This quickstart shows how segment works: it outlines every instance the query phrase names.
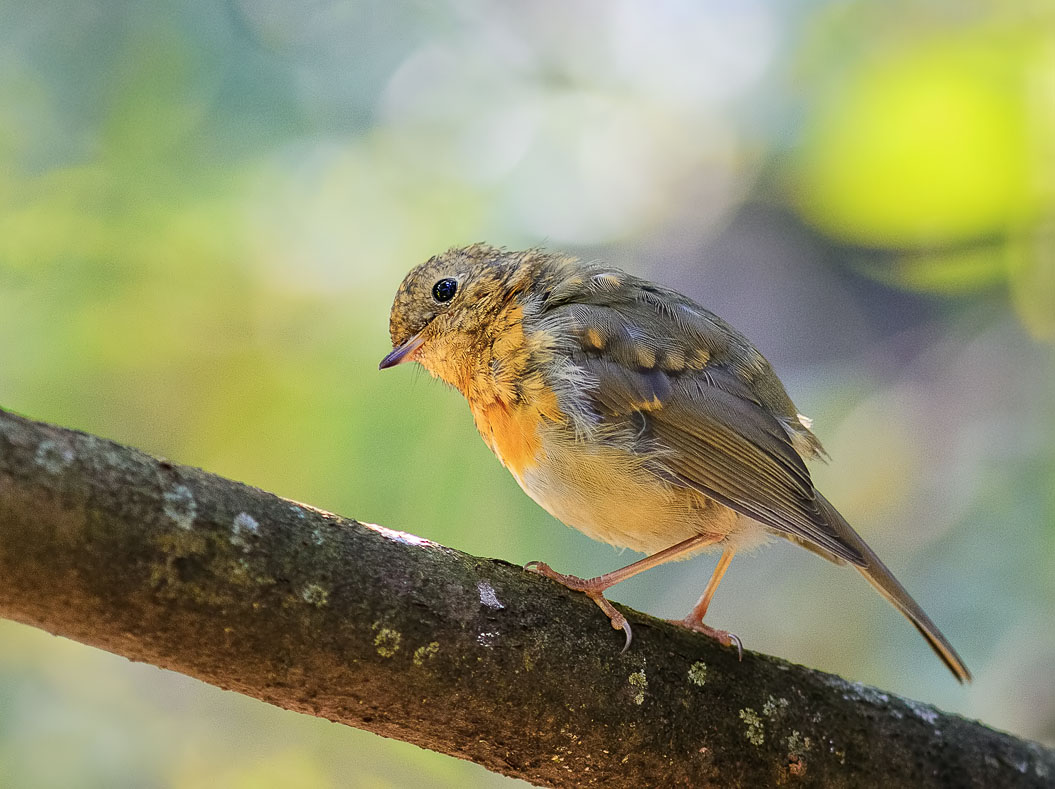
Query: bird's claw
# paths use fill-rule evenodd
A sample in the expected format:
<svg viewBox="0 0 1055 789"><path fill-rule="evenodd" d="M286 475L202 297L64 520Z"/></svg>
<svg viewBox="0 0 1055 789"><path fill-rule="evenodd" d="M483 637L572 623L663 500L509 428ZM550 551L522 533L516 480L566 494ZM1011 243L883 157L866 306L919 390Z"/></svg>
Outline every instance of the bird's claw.
<svg viewBox="0 0 1055 789"><path fill-rule="evenodd" d="M742 662L743 656L743 643L739 636L731 632L717 629L709 626L700 621L694 620L691 616L681 620L668 620L673 623L681 626L704 634L712 638L725 647L735 646L738 654L738 661Z"/></svg>
<svg viewBox="0 0 1055 789"><path fill-rule="evenodd" d="M554 580L572 591L584 592L588 594L602 590L594 583L596 579L584 579L579 577L556 572L546 563L539 561L531 561L524 565L525 570Z"/></svg>
<svg viewBox="0 0 1055 789"><path fill-rule="evenodd" d="M624 615L619 611L605 598L601 592L591 592L587 591L586 593L609 618L612 628L623 631L626 639L623 648L620 653L622 655L628 650L632 640L632 630L628 621Z"/></svg>
<svg viewBox="0 0 1055 789"><path fill-rule="evenodd" d="M743 655L743 645L741 639L735 634L731 633L727 633L729 640L736 646L738 654L738 661L742 663ZM729 646L729 643L724 645Z"/></svg>
<svg viewBox="0 0 1055 789"><path fill-rule="evenodd" d="M624 646L619 654L624 654L628 649L632 640L632 630L625 616L614 607L604 596L603 592L607 587L598 583L599 579L585 579L556 572L544 562L538 561L531 561L524 565L525 570L544 576L556 581L571 590L584 593L609 617L612 628L618 630L623 630L626 638Z"/></svg>

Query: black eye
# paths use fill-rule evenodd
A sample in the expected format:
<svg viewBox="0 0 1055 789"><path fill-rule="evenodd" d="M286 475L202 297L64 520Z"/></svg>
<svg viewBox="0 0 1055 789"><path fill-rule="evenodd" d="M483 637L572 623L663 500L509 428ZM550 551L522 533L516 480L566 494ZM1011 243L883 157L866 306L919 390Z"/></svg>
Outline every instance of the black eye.
<svg viewBox="0 0 1055 789"><path fill-rule="evenodd" d="M446 302L451 300L456 293L458 284L456 280L452 278L444 278L435 283L432 292L434 299L439 302Z"/></svg>

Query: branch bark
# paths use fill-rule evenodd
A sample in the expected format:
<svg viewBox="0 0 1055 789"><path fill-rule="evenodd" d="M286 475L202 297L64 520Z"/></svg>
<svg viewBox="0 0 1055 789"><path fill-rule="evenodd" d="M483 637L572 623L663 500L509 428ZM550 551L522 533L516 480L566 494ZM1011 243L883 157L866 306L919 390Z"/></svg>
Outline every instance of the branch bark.
<svg viewBox="0 0 1055 789"><path fill-rule="evenodd" d="M494 771L548 786L898 786L931 787L1050 786L1055 779L1055 752L936 709L767 656L746 653L743 661L708 639L629 610L636 638L628 653L589 600L504 562L472 557L416 537L347 519L80 432L50 426L0 411L0 615L137 660L145 661L296 711L315 715L480 763Z"/></svg>

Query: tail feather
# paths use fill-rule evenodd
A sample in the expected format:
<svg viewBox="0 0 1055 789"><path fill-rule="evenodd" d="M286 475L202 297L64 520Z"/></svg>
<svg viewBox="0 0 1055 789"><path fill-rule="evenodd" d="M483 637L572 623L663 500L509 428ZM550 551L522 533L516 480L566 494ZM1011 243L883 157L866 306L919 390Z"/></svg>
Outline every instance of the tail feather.
<svg viewBox="0 0 1055 789"><path fill-rule="evenodd" d="M826 516L841 540L864 556L865 563L853 565L878 591L906 617L910 620L936 653L962 684L971 681L971 674L955 650L933 622L872 550L840 514L824 497L817 493L817 498Z"/></svg>

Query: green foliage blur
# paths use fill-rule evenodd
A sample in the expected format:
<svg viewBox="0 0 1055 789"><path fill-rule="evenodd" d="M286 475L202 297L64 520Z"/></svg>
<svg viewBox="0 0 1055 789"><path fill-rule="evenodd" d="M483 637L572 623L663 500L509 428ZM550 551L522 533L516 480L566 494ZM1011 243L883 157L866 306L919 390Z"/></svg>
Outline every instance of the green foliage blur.
<svg viewBox="0 0 1055 789"><path fill-rule="evenodd" d="M746 332L772 361L834 458L815 478L945 631L977 676L960 689L910 626L853 573L781 543L735 561L712 606L711 623L737 632L747 645L940 705L1024 736L1055 744L1055 10L1047 2L798 2L452 2L180 0L0 0L0 407L113 438L307 503L515 563L539 558L581 576L616 568L632 559L560 525L524 496L479 440L461 397L408 367L380 374L391 296L408 268L447 247L482 240L515 248L538 244L604 259L686 291ZM295 714L9 623L0 623L0 787L313 787L490 786L509 782L469 764ZM656 569L617 588L613 598L658 615L683 616L710 573L713 557Z"/></svg>

